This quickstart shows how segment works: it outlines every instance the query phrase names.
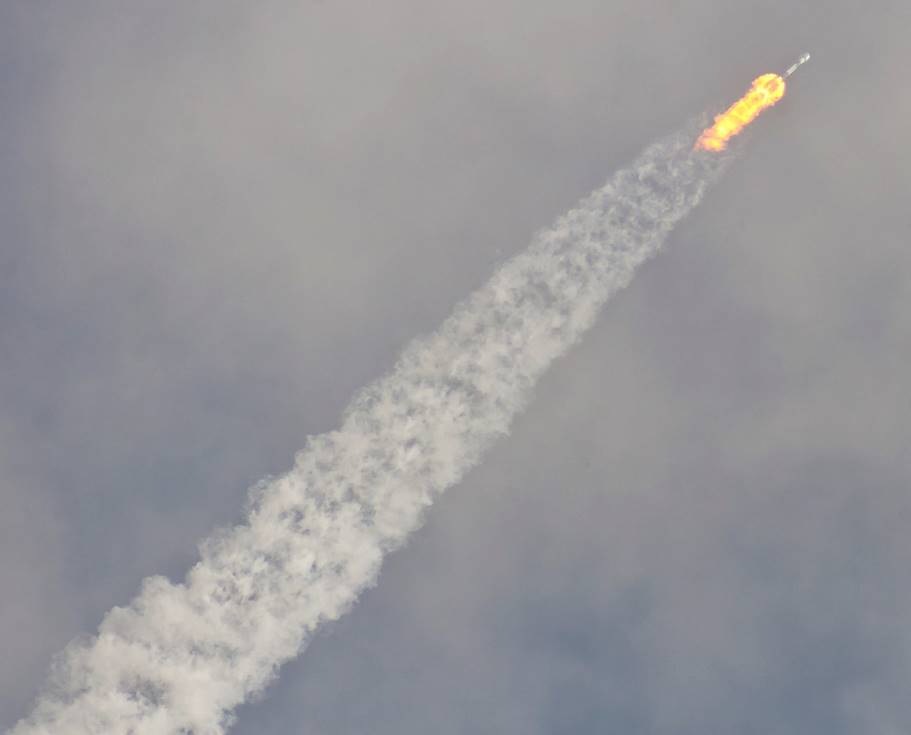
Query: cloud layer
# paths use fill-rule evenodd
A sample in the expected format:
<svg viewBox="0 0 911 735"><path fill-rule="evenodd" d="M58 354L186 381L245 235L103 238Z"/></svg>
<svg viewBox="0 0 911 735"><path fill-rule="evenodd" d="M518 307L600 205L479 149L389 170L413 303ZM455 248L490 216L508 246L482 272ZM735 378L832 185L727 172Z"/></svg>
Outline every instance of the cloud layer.
<svg viewBox="0 0 911 735"><path fill-rule="evenodd" d="M3 4L0 72L3 240L0 397L4 430L0 582L3 594L0 730L26 714L52 654L136 594L137 580L156 573L178 582L197 558L196 542L215 526L235 524L249 484L284 467L306 436L333 426L353 391L390 368L407 339L432 329L537 229L675 122L701 109L722 109L757 72L783 68L804 48L815 58L749 140L749 154L674 237L674 247L642 271L580 346L540 383L528 413L401 552L387 558L382 583L271 687L266 702L244 707L238 733L599 730L606 724L631 732L907 730L907 486L909 315L907 100L898 92L909 64L907 3L694 2L682 7L633 3L389 3L370 9L337 3L197 3L185 6L91 0L71 9L40 1Z"/></svg>

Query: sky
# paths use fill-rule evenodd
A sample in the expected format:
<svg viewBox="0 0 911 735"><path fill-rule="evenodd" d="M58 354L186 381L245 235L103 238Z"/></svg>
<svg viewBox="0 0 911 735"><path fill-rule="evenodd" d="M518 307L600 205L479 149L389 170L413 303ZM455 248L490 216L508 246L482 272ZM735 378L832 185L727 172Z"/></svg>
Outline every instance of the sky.
<svg viewBox="0 0 911 735"><path fill-rule="evenodd" d="M546 375L508 438L430 510L425 527L387 561L379 580L349 615L327 629L257 702L241 707L234 733L649 733L896 733L911 730L907 684L911 667L911 499L909 495L911 308L909 94L911 11L905 2L594 2L590 0L345 3L85 1L76 8L39 0L13 0L0 7L0 347L0 731L27 714L55 652L94 629L109 608L129 602L149 574L181 580L208 532L239 521L248 486L287 469L308 435L335 429L352 393L388 370L410 338L430 331L503 260L647 145L698 115L723 109L760 73L785 69L805 50L814 57L791 81L786 98L754 124L742 156L626 291L613 299L588 337Z"/></svg>

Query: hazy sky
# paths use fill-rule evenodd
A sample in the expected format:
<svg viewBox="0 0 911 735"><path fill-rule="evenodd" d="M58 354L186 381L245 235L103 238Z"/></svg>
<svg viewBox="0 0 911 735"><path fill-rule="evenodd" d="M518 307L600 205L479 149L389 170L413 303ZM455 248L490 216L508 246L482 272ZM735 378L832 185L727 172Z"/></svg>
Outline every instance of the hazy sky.
<svg viewBox="0 0 911 735"><path fill-rule="evenodd" d="M794 77L786 98L755 125L743 156L629 288L610 303L594 331L539 384L533 405L481 466L437 503L408 547L388 559L377 588L282 674L263 701L240 709L238 735L373 733L894 733L911 731L911 460L906 449L911 431L911 232L908 68L911 10L906 2L583 1L343 2L150 2L9 0L0 7L0 346L0 729L27 713L54 653L132 597L147 574L183 578L203 535L240 519L246 488L265 475L285 471L307 435L334 429L352 392L388 369L409 338L432 329L505 258L654 139L737 98L758 73L784 69L806 50L814 59Z"/></svg>

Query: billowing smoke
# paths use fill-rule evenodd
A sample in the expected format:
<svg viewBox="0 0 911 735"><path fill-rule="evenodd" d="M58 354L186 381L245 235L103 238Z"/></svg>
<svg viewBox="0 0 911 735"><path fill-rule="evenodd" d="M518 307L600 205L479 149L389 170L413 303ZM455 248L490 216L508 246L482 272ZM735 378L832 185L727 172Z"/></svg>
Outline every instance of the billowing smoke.
<svg viewBox="0 0 911 735"><path fill-rule="evenodd" d="M319 626L342 615L376 579L385 553L401 546L422 521L423 513L437 495L460 480L496 438L505 434L543 371L584 333L609 295L628 284L636 268L656 252L670 230L694 207L724 166L724 158L692 149L697 129L681 132L647 149L636 161L537 236L529 248L500 267L487 284L465 300L434 334L411 342L390 374L363 389L348 406L341 429L309 439L290 472L253 488L244 524L212 535L201 544L201 558L180 585L158 576L146 579L138 596L127 607L110 610L94 638L73 642L56 660L50 681L31 714L11 731L14 735L48 734L215 735L230 726L233 708L262 690L285 662L300 653Z"/></svg>

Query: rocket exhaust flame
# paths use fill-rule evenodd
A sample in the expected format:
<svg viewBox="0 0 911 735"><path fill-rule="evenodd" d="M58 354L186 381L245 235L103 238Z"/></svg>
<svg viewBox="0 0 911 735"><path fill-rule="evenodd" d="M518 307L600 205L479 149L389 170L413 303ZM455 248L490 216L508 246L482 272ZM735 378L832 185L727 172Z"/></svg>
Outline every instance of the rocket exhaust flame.
<svg viewBox="0 0 911 735"><path fill-rule="evenodd" d="M786 85L782 77L774 72L760 76L754 80L749 91L723 113L715 118L715 123L701 134L694 147L706 151L720 151L725 149L730 138L738 134L758 116L763 110L774 105L784 96Z"/></svg>

